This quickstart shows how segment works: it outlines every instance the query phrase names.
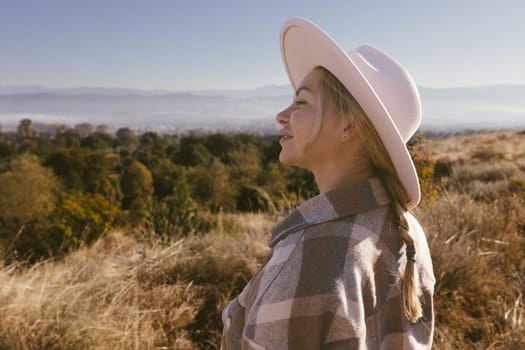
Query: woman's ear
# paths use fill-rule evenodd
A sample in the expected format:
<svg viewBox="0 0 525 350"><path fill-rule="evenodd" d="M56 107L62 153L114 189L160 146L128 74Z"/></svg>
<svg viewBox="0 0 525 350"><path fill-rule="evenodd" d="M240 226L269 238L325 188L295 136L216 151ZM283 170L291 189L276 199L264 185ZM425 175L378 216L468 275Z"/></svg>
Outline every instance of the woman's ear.
<svg viewBox="0 0 525 350"><path fill-rule="evenodd" d="M350 118L343 118L345 117L341 118L343 122L341 125L340 129L340 143L344 143L348 142L351 138L352 134L354 134L356 130L355 124L353 122Z"/></svg>

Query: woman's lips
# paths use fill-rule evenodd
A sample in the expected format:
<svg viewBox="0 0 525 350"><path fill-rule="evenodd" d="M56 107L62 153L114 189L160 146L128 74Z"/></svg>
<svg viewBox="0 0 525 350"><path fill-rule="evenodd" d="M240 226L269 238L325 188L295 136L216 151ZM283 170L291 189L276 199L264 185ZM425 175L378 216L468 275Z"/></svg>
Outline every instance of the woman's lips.
<svg viewBox="0 0 525 350"><path fill-rule="evenodd" d="M294 137L293 136L285 135L284 135L279 139L279 143L281 143L290 139Z"/></svg>

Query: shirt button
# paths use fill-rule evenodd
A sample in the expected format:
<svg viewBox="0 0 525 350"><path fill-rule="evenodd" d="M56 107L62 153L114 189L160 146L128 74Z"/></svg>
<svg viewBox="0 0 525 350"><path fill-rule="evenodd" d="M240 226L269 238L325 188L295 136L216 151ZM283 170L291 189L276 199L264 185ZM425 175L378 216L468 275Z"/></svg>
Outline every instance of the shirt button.
<svg viewBox="0 0 525 350"><path fill-rule="evenodd" d="M226 327L228 330L231 326L231 318L229 315L226 321Z"/></svg>

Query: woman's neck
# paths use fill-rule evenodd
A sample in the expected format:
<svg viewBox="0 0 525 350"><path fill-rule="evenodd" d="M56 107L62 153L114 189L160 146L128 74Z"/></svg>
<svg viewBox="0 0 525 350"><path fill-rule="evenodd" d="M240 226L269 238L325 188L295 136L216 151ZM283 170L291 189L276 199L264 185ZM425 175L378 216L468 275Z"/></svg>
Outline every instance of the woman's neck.
<svg viewBox="0 0 525 350"><path fill-rule="evenodd" d="M318 188L321 193L327 192L335 189L347 187L355 183L364 181L374 176L375 174L371 165L368 161L361 161L359 162L349 162L335 166L325 166L322 168L313 171Z"/></svg>

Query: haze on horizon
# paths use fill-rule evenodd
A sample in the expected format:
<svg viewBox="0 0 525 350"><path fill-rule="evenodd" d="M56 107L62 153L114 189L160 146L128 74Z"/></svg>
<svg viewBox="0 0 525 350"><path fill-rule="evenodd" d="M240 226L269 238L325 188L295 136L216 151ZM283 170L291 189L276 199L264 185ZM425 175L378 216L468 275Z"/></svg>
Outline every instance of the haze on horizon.
<svg viewBox="0 0 525 350"><path fill-rule="evenodd" d="M6 130L15 130L21 119L30 118L33 122L47 125L46 129L54 130L53 124L65 124L71 126L82 123L106 124L115 129L121 127L130 127L138 131L147 130L169 133L187 130L269 133L274 133L278 128L274 115L290 103L291 91L288 85L282 85L252 90L217 90L194 93L174 93L125 89L66 89L18 88L0 87L0 122ZM420 88L423 112L422 131L458 131L466 129L506 129L525 128L525 84L523 85L499 85L465 88Z"/></svg>

